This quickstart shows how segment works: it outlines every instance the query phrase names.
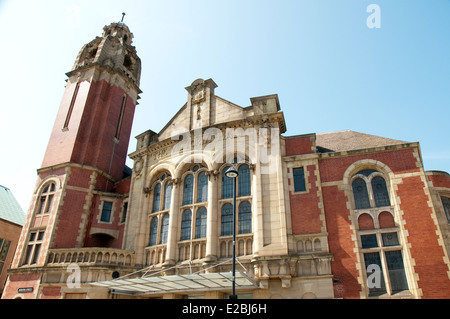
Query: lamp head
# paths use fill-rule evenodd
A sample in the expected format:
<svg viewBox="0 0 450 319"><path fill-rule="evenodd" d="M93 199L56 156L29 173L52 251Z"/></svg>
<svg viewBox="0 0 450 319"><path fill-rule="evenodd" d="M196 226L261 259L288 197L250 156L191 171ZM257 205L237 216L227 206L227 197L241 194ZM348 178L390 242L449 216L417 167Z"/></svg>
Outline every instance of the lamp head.
<svg viewBox="0 0 450 319"><path fill-rule="evenodd" d="M236 178L238 176L238 172L234 166L229 167L225 173L226 176L230 178Z"/></svg>

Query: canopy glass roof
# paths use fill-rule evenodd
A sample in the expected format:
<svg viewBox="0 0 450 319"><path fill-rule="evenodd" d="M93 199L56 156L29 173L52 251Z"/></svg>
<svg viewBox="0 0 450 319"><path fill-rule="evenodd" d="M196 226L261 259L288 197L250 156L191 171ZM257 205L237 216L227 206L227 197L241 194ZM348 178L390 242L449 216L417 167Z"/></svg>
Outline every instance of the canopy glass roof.
<svg viewBox="0 0 450 319"><path fill-rule="evenodd" d="M232 272L218 273L199 273L180 275L158 276L154 276L131 278L124 277L111 280L91 283L93 285L116 290L112 293L118 293L143 294L141 295L181 292L206 291L215 290L226 290L232 288ZM253 289L257 287L255 282L245 272L236 271L235 284L236 290L249 289Z"/></svg>

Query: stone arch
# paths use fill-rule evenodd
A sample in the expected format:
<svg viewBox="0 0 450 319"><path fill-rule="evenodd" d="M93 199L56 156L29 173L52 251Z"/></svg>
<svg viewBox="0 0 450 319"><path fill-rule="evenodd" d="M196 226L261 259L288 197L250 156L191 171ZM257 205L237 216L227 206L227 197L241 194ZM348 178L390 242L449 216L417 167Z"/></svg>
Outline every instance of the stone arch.
<svg viewBox="0 0 450 319"><path fill-rule="evenodd" d="M374 229L374 221L372 217L372 216L367 213L362 213L358 218L358 226L359 230L363 230Z"/></svg>
<svg viewBox="0 0 450 319"><path fill-rule="evenodd" d="M381 172L386 178L392 176L393 174L392 170L385 164L383 162L371 159L362 159L364 160L359 160L350 165L346 170L343 175L343 180L345 184L350 185L351 183L352 177L360 171L366 169L373 169Z"/></svg>

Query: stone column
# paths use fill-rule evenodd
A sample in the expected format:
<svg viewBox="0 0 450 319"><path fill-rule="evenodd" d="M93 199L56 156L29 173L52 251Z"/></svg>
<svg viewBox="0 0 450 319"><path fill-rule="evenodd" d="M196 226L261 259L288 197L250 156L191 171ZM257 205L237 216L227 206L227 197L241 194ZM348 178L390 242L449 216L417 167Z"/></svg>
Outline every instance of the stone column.
<svg viewBox="0 0 450 319"><path fill-rule="evenodd" d="M208 197L207 216L206 251L206 261L214 261L218 258L217 254L218 238L218 213L218 184L219 182L217 176L219 175L215 175L213 171L208 172L209 177L208 188Z"/></svg>
<svg viewBox="0 0 450 319"><path fill-rule="evenodd" d="M176 263L177 244L178 226L179 204L179 200L180 186L181 184L179 179L172 179L172 192L169 215L169 224L166 255L166 260L165 265L170 266Z"/></svg>

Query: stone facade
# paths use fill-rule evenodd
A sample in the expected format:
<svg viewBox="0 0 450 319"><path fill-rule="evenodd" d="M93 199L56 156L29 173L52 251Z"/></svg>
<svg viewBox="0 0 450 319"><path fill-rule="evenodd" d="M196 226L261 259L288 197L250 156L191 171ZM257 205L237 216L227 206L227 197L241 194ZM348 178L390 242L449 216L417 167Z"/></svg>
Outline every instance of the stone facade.
<svg viewBox="0 0 450 319"><path fill-rule="evenodd" d="M237 291L239 296L257 298L450 298L449 221L450 176L445 172L424 172L419 144L348 131L286 136L286 125L277 94L250 98L250 106L241 107L216 95L217 84L211 79L196 79L187 89L187 101L158 134L149 129L136 137L136 150L129 155L134 162L133 170L124 175L126 150L135 106L139 93L140 61L131 45L132 33L121 23L106 27L102 38L97 38L82 48L71 72L39 176L3 298L112 298L183 298L188 297L225 298L231 289L208 282L203 289L171 288L169 281L195 274L228 274L232 266L232 210L236 210L236 243L237 269L248 277L251 285ZM161 278L161 288L144 291L148 274ZM230 166L237 168L235 208L233 204L233 180L224 176ZM139 279L141 283L121 291L128 279ZM92 125L101 117L102 125Z"/></svg>

